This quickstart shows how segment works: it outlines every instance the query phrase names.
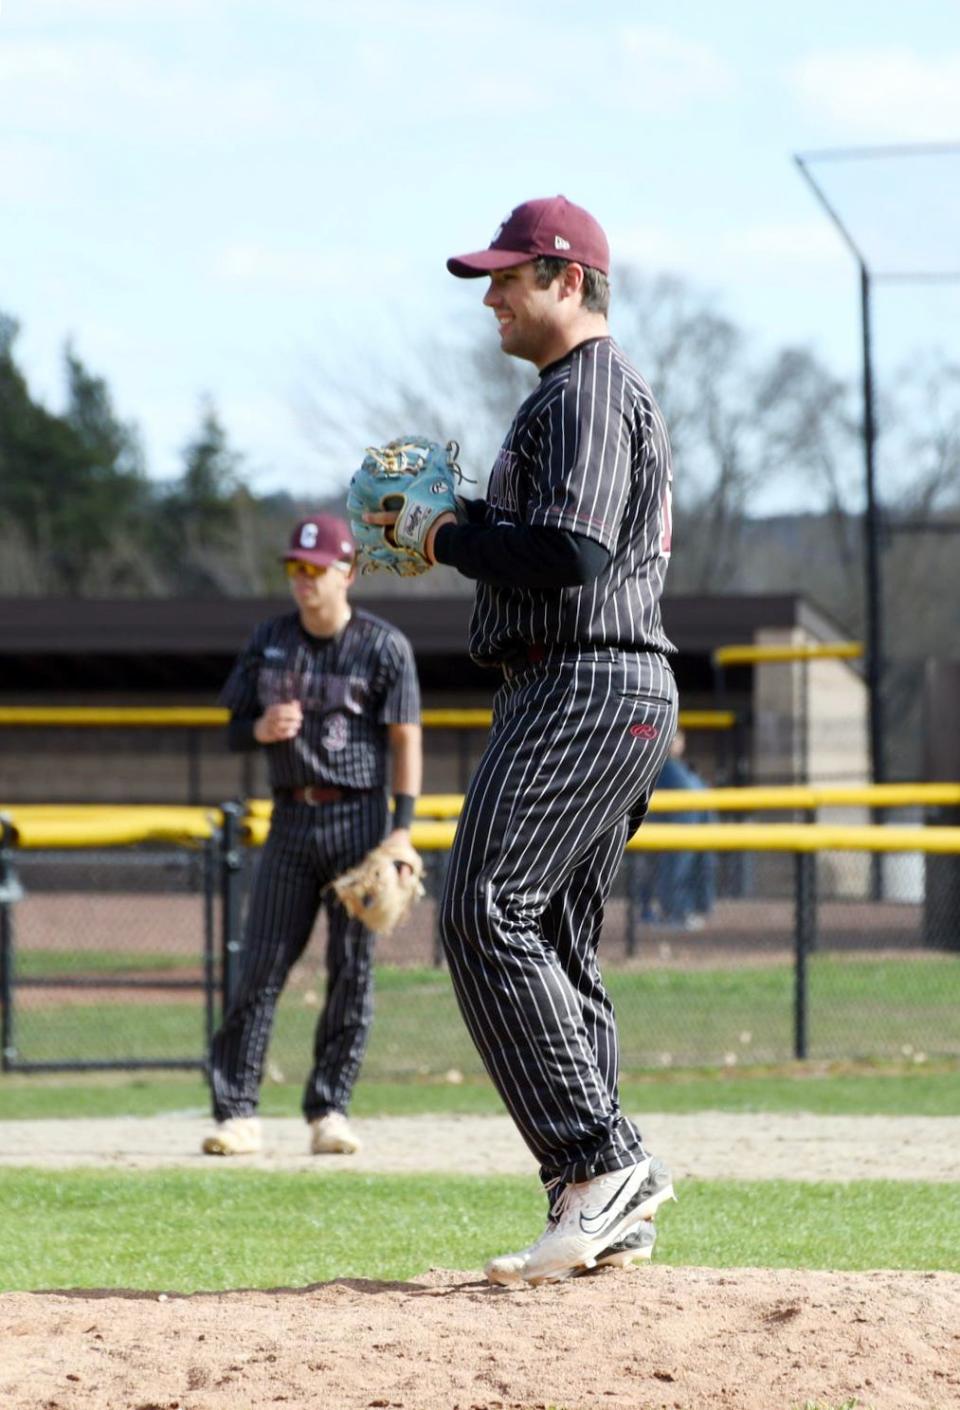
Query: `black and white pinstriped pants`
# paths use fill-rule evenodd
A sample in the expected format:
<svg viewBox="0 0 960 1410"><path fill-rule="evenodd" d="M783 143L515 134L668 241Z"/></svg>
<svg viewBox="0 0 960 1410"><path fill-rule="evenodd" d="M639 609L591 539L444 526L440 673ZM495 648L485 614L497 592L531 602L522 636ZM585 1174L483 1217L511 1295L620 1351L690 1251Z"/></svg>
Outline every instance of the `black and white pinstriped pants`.
<svg viewBox="0 0 960 1410"><path fill-rule="evenodd" d="M305 949L321 905L327 914L326 994L315 1032L313 1065L304 1089L303 1112L308 1121L330 1110L346 1111L367 1043L373 1010L373 954L375 937L360 922L350 918L333 895L323 888L383 839L387 815L386 794L377 790L318 807L299 803L277 803L250 896L238 986L211 1049L211 1084L215 1119L250 1115L256 1110L268 1044L278 999L291 969Z"/></svg>
<svg viewBox="0 0 960 1410"><path fill-rule="evenodd" d="M596 962L604 905L627 839L639 826L676 729L677 697L673 673L659 654L597 650L577 657L566 655L511 675L495 697L491 735L466 797L450 860L440 914L441 932L460 1009L487 1070L531 1151L540 1163L542 1180L582 1181L645 1158L639 1130L619 1111L618 1044L614 1012Z"/></svg>

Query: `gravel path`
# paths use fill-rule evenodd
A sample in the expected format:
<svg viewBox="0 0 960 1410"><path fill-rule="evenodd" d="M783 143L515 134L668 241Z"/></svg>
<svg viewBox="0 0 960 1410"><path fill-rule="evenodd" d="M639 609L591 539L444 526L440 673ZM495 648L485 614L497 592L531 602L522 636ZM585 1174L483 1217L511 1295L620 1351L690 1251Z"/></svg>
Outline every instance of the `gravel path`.
<svg viewBox="0 0 960 1410"><path fill-rule="evenodd" d="M703 1113L684 1115L647 1113L640 1122L648 1147L668 1160L676 1178L825 1180L886 1179L960 1181L960 1118ZM237 1165L267 1169L311 1169L324 1173L346 1170L393 1173L418 1171L475 1174L535 1173L535 1164L506 1116L420 1116L405 1118L356 1119L353 1123L364 1145L356 1157L315 1158L306 1154L306 1130L300 1119L264 1119L264 1151L260 1155L235 1159ZM211 1161L198 1152L210 1122L197 1112L148 1118L8 1121L0 1124L0 1166L149 1168L199 1165Z"/></svg>

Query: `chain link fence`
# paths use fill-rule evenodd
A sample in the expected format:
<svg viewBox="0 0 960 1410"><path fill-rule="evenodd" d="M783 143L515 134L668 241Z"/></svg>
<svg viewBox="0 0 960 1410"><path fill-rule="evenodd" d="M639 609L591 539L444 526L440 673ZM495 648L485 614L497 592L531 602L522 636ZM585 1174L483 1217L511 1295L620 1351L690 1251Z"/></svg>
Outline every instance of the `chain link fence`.
<svg viewBox="0 0 960 1410"><path fill-rule="evenodd" d="M607 908L600 960L619 1018L624 1073L657 1068L772 1063L793 1059L914 1059L960 1055L960 855L904 851L882 856L882 900L872 899L868 851L707 850L688 828L689 849L627 851ZM259 849L244 845L238 819L204 841L91 848L4 848L0 865L0 984L4 1071L154 1067L202 1069L232 971L242 964L242 915ZM461 1020L443 962L436 926L436 899L442 886L446 852L426 848L428 894L401 928L378 942L375 1020L363 1075L380 1080L480 1074L480 1064ZM280 1001L266 1080L298 1082L306 1075L325 979L322 918ZM683 916L669 916L658 899L675 891L677 861L711 864L710 885L690 891L695 906Z"/></svg>

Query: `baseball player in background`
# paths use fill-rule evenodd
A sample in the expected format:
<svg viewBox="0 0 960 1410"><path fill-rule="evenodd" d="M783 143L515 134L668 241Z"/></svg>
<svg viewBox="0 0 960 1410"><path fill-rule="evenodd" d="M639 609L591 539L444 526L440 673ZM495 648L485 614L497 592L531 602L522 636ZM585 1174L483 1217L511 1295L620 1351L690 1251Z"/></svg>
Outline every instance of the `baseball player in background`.
<svg viewBox="0 0 960 1410"><path fill-rule="evenodd" d="M302 1100L313 1153L354 1153L360 1146L345 1116L367 1042L372 1015L374 935L345 911L328 885L382 841L388 826L387 761L394 800L391 841L406 845L422 773L419 687L411 644L402 633L373 615L350 607L347 593L354 579L354 546L347 523L330 515L312 515L296 525L284 561L296 610L260 624L236 662L221 696L231 712L228 740L232 750L264 748L274 802L271 824L252 888L237 988L211 1047L211 1085L216 1129L202 1143L206 1154L239 1155L259 1150L258 1095L277 1001L291 969L305 949L321 905L327 914L326 995L316 1028L313 1062Z"/></svg>
<svg viewBox="0 0 960 1410"><path fill-rule="evenodd" d="M560 197L523 202L501 225L488 249L447 260L448 270L459 278L489 277L483 302L496 318L501 349L538 367L539 384L519 409L492 468L486 497L437 518L425 539L425 558L450 565L478 583L469 643L473 660L502 671L488 744L468 790L453 846L440 913L442 936L462 1014L491 1077L539 1166L548 1199L547 1227L529 1247L491 1259L485 1273L499 1284L554 1281L600 1263L622 1265L650 1255L654 1238L652 1215L673 1193L669 1169L646 1150L639 1129L621 1111L618 1096L618 1042L614 1013L596 961L604 904L627 840L641 823L676 727L677 695L659 606L671 546L671 458L667 431L650 389L608 334L609 254L605 232L588 212ZM364 522L391 527L391 515L367 513Z"/></svg>

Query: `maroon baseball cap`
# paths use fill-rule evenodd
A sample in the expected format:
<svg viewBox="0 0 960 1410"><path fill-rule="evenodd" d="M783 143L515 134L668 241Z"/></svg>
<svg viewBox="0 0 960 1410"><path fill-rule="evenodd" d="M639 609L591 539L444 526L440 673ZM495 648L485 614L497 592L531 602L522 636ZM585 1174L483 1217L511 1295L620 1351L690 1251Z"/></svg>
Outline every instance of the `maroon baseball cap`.
<svg viewBox="0 0 960 1410"><path fill-rule="evenodd" d="M317 514L305 518L296 525L291 536L289 549L282 557L282 561L299 560L319 566L327 566L337 562L352 563L355 552L355 547L348 524L343 520L331 515Z"/></svg>
<svg viewBox="0 0 960 1410"><path fill-rule="evenodd" d="M521 264L540 256L550 256L579 263L608 275L610 259L608 241L599 223L584 209L559 196L527 201L516 207L499 227L487 249L447 259L447 269L459 278L473 278Z"/></svg>

